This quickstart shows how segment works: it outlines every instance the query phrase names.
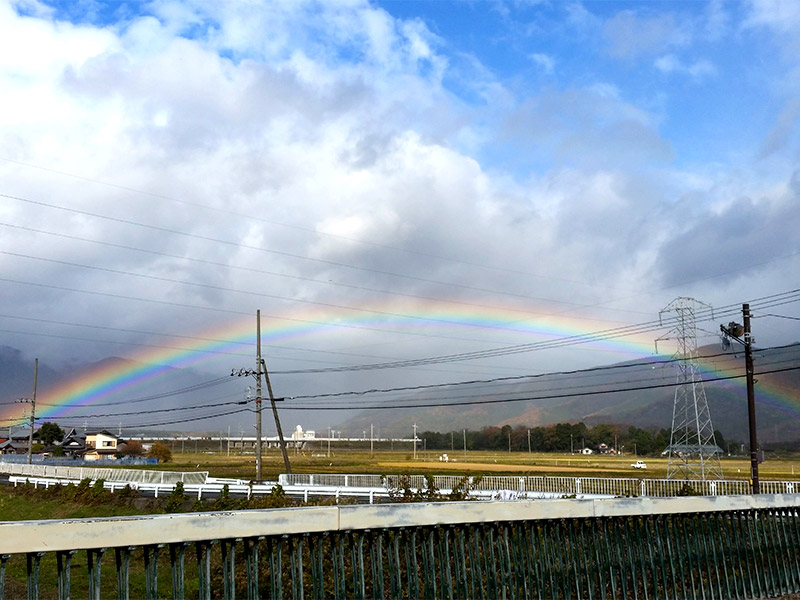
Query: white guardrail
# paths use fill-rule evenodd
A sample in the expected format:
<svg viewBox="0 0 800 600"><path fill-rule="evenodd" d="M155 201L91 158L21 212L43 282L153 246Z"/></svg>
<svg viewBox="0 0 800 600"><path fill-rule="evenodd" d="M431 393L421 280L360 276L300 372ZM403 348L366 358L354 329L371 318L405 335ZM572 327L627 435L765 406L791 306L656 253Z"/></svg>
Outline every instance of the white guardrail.
<svg viewBox="0 0 800 600"><path fill-rule="evenodd" d="M679 495L683 487L689 485L698 495L706 496L749 495L751 490L749 481L740 479L703 481L697 480L630 478L521 476L505 476L489 475L468 478L470 489L475 491L504 490L522 492L554 493L564 495L618 496L673 497ZM371 474L281 474L278 481L284 487L294 485L325 486L340 486L395 487L403 476L412 488L425 488L427 477L420 475L401 476L395 475L386 476ZM762 494L792 494L800 492L800 481L769 481L761 480L760 485ZM463 476L451 475L433 475L434 486L439 489L451 489L463 480Z"/></svg>
<svg viewBox="0 0 800 600"><path fill-rule="evenodd" d="M357 506L303 507L247 511L236 511L42 521L0 522L0 549L4 553L52 552L86 548L117 547L123 540L125 546L141 546L214 539L250 538L255 536L282 535L451 524L503 522L665 514L678 514L761 509L783 509L800 506L800 495L753 495L746 496L676 498L634 498L587 500L556 500L551 502L435 503Z"/></svg>
<svg viewBox="0 0 800 600"><path fill-rule="evenodd" d="M350 498L371 503L391 497L389 491L407 485L414 490L427 488L427 478L421 475L333 474L281 474L276 482L255 483L239 479L209 477L207 472L182 472L54 466L0 463L0 473L8 473L10 482L16 485L27 482L45 487L57 484L76 483L83 479L103 479L106 490L117 491L129 485L137 491L158 497L172 492L176 482L182 481L186 495L200 499L220 495L227 484L230 494L237 497L268 494L279 484L287 495L307 501L311 498ZM469 497L477 499L527 500L569 497L583 498L636 497L678 497L687 485L699 496L733 496L750 494L750 486L747 480L693 481L668 479L528 476L489 476L467 478ZM800 492L800 481L761 481L761 492L767 494L795 494ZM453 475L437 475L432 477L434 487L444 495L464 483L464 477Z"/></svg>
<svg viewBox="0 0 800 600"><path fill-rule="evenodd" d="M365 501L372 504L381 499L390 499L390 494L387 488L328 486L289 485L281 487L288 496L302 498L305 503L314 498L349 498ZM279 482L270 482L259 484L246 483L235 480L216 480L210 478L205 484L184 484L184 493L188 496L200 499L218 497L227 485L230 496L247 497L270 494ZM477 490L469 493L470 498L481 500L517 500L556 499L563 498L564 494L547 492L521 492L509 490ZM161 484L113 481L105 481L102 487L113 492L119 491L128 485L139 493L152 493L155 498L171 494L175 487L175 484ZM9 476L9 482L15 486L29 484L46 489L55 485L77 484L79 480L73 480L19 476ZM581 495L582 499L609 498L613 496ZM442 489L441 494L449 494L452 490Z"/></svg>

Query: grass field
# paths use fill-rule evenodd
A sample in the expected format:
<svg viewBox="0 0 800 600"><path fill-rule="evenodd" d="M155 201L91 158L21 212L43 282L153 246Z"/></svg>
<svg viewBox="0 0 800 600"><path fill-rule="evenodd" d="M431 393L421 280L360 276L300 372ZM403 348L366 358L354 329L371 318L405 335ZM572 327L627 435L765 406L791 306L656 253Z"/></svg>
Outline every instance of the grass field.
<svg viewBox="0 0 800 600"><path fill-rule="evenodd" d="M450 474L490 474L607 477L665 478L667 473L667 459L626 455L622 456L578 455L550 453L504 452L448 451L450 462L439 462L440 452L417 452L416 461L409 451L376 450L371 455L368 448L335 449L328 458L326 451L289 452L293 472L299 473ZM157 466L159 469L182 470L208 470L212 476L250 479L255 477L255 454L241 454L214 449L180 452L179 448L173 454L173 462ZM800 480L800 458L796 457L770 458L759 466L761 480ZM721 462L725 479L749 479L749 457L724 457ZM271 449L263 454L262 468L263 478L274 478L285 470L279 450ZM647 462L647 470L632 469L630 464L641 458Z"/></svg>

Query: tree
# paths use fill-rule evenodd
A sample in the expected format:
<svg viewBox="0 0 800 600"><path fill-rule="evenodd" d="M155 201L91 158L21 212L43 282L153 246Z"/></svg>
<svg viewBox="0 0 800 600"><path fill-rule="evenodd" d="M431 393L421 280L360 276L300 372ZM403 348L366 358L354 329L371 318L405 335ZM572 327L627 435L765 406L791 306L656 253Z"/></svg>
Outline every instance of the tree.
<svg viewBox="0 0 800 600"><path fill-rule="evenodd" d="M130 440L121 446L119 450L119 454L123 456L140 456L144 454L144 449L142 445L139 441L134 440Z"/></svg>
<svg viewBox="0 0 800 600"><path fill-rule="evenodd" d="M40 427L37 433L39 441L45 446L49 446L56 442L60 442L64 437L64 432L56 423L50 422L44 422Z"/></svg>
<svg viewBox="0 0 800 600"><path fill-rule="evenodd" d="M170 462L172 458L171 451L169 447L164 442L156 441L152 445L150 450L146 456L153 458L157 458L161 462Z"/></svg>

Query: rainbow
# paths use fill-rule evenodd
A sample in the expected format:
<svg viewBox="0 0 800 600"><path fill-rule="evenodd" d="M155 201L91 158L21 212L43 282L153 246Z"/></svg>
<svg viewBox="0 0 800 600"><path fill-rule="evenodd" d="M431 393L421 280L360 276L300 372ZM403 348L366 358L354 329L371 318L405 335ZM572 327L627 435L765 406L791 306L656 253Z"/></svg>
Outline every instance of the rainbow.
<svg viewBox="0 0 800 600"><path fill-rule="evenodd" d="M266 349L283 341L317 337L346 330L409 335L452 337L470 332L511 334L525 336L525 342L554 340L566 337L583 335L615 327L621 324L563 315L535 316L529 311L515 307L503 308L484 308L450 302L439 302L417 309L398 303L387 309L386 304L358 309L326 309L274 316L262 315L262 347ZM51 389L40 390L37 400L40 405L37 415L43 420L67 416L76 409L98 403L111 396L123 392L133 393L137 386L169 376L171 370L200 365L225 355L231 355L230 365L226 368L249 366L255 355L256 320L254 315L222 324L196 335L179 336L171 339L174 346L147 348L129 354L124 361L114 361L85 372ZM627 359L653 356L652 333L645 337L617 338L595 342L588 345L591 349L623 354ZM797 408L797 403L780 393L765 390L763 385L758 392L777 404ZM20 406L9 406L0 418L4 421L20 418ZM709 376L719 376L720 371L709 371ZM741 380L730 380L743 385ZM506 344L497 342L494 347Z"/></svg>

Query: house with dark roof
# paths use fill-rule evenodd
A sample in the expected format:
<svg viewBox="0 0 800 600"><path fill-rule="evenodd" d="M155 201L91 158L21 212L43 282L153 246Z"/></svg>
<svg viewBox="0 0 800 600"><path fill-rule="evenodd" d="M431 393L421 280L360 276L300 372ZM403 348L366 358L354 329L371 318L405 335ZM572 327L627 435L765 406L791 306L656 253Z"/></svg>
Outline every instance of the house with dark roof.
<svg viewBox="0 0 800 600"><path fill-rule="evenodd" d="M76 457L82 456L86 448L85 434L78 433L76 429L72 427L65 435L60 444L65 456Z"/></svg>
<svg viewBox="0 0 800 600"><path fill-rule="evenodd" d="M29 442L29 430L21 428L9 430L7 435L0 438L0 454L25 454L28 452Z"/></svg>

